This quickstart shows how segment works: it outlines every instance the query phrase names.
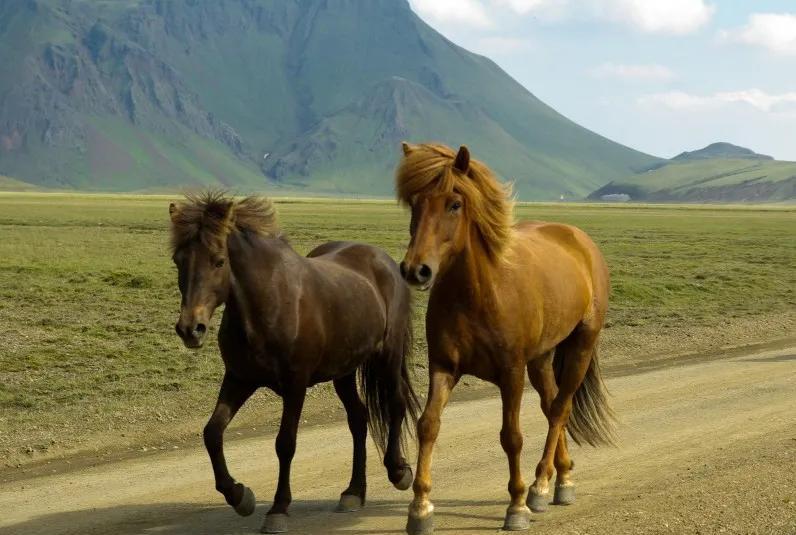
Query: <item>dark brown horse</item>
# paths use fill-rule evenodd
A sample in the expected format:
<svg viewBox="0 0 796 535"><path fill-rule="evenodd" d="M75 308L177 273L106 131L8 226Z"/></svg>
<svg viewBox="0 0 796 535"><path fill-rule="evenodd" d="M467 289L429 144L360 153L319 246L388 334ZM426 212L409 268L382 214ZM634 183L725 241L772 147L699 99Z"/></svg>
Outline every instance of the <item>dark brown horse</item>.
<svg viewBox="0 0 796 535"><path fill-rule="evenodd" d="M510 474L508 488L511 498L503 529L521 531L530 527L530 509L539 512L547 507L548 484L555 468L557 475L554 504L568 504L574 502L574 487L569 475L573 465L567 450L565 428L576 442L611 443L613 415L608 407L597 361L597 343L607 310L609 287L608 269L599 250L585 233L568 225L538 222L513 225L510 189L501 185L483 163L471 160L466 146L455 152L443 145L404 145L404 155L396 174L398 199L411 208L411 241L400 270L411 284L431 290L426 319L430 380L428 400L418 425L419 457L407 529L410 534L427 534L433 531L433 506L430 500L432 449L440 428L440 417L450 393L463 374L470 374L498 385L503 403L503 424L499 439L508 459ZM518 423L526 371L532 385L538 391L549 426L544 451L527 498L519 461L523 439Z"/></svg>
<svg viewBox="0 0 796 535"><path fill-rule="evenodd" d="M295 451L298 423L308 386L331 380L346 410L353 441L353 465L351 481L341 496L337 511L352 511L364 504L366 488L366 439L368 424L383 456L389 479L400 490L408 489L413 475L402 453L402 429L407 413L414 422L419 406L407 374L407 357L411 348L410 292L394 261L384 252L372 246L339 242L327 243L313 250L306 258L297 254L277 232L273 207L267 199L252 197L237 201L215 192L187 198L187 202L170 206L172 241L182 303L176 330L188 348L200 348L214 310L223 303L225 307L218 336L225 372L216 407L204 431L204 441L214 470L216 488L241 516L253 514L256 502L252 490L231 478L223 452L223 431L246 400L260 387L268 387L283 398L282 420L275 443L279 462L279 480L273 504L268 512L262 529L266 534L287 531L287 510L291 501L290 466ZM357 369L362 383L363 404L355 386Z"/></svg>

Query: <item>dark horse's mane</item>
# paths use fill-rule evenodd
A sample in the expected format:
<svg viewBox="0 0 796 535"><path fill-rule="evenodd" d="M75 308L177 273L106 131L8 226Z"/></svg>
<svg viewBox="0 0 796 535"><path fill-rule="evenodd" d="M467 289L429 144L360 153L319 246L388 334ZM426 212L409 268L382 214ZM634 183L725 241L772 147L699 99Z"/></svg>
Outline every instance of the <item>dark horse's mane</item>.
<svg viewBox="0 0 796 535"><path fill-rule="evenodd" d="M176 250L186 243L197 239L208 246L217 246L222 243L233 229L268 237L283 238L276 221L276 213L271 199L260 196L250 196L236 200L222 191L207 191L202 193L186 194L185 200L177 205L172 215L171 236L171 247Z"/></svg>

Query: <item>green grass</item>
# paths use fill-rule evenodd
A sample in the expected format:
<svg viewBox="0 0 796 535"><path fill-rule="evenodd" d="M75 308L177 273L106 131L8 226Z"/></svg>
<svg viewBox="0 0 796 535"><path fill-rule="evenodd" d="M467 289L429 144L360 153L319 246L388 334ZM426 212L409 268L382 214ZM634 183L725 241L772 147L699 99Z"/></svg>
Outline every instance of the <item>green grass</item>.
<svg viewBox="0 0 796 535"><path fill-rule="evenodd" d="M34 185L12 178L5 176L0 175L0 191L14 191L18 192L23 191L34 191L41 188Z"/></svg>
<svg viewBox="0 0 796 535"><path fill-rule="evenodd" d="M136 430L169 436L200 428L214 401L222 367L213 343L196 353L184 349L173 331L179 308L176 273L168 256L168 196L146 196L0 193L0 330L3 334L3 349L0 353L0 455L13 460L34 458L36 452L63 451L92 444L92 437L104 435L103 446L133 443ZM518 218L566 221L586 229L603 248L612 272L613 282L610 321L603 343L605 364L650 357L653 352L673 353L782 337L794 324L796 276L796 210L789 209L529 204L517 207ZM293 245L302 253L327 240L352 239L378 244L400 259L408 239L407 214L392 201L364 201L279 199L279 218ZM416 300L417 353L420 362L426 357L421 325L426 296L421 293ZM250 422L264 422L262 413L241 420Z"/></svg>

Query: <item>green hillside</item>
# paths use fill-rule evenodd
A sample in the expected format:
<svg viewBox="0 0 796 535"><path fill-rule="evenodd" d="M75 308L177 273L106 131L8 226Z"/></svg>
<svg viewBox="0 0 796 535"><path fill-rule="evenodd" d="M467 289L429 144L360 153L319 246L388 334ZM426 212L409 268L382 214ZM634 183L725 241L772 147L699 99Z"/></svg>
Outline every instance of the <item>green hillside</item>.
<svg viewBox="0 0 796 535"><path fill-rule="evenodd" d="M39 189L35 186L12 178L0 175L0 191L35 191Z"/></svg>
<svg viewBox="0 0 796 535"><path fill-rule="evenodd" d="M796 199L796 162L777 161L768 156L759 155L747 149L726 144L721 148L715 144L699 151L682 154L665 164L651 170L609 183L591 194L589 198L596 200L628 196L631 200L648 201L718 202L749 202L786 201Z"/></svg>
<svg viewBox="0 0 796 535"><path fill-rule="evenodd" d="M49 187L123 191L172 188L192 184L221 184L242 190L284 187L296 191L390 195L400 140L442 141L452 145L469 144L477 157L489 163L505 178L513 179L521 198L582 197L612 178L651 167L658 159L621 146L574 124L534 97L491 61L457 47L418 19L405 0L281 0L226 0L222 2L139 0L29 0L0 3L0 172Z"/></svg>

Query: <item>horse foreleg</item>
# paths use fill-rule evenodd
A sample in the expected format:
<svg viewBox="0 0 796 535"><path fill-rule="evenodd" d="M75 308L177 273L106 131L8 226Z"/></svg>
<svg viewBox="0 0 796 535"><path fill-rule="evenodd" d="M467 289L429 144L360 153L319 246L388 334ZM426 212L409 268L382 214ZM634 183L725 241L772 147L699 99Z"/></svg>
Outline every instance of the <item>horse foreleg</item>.
<svg viewBox="0 0 796 535"><path fill-rule="evenodd" d="M282 395L283 399L283 408L280 428L276 438L276 452L279 459L279 477L273 504L266 516L261 531L263 533L281 533L287 531L287 512L292 499L290 484L290 472L292 460L295 454L298 425L306 394L306 385L296 385L285 389Z"/></svg>
<svg viewBox="0 0 796 535"><path fill-rule="evenodd" d="M500 388L502 401L503 421L500 436L500 442L507 456L509 468L509 478L508 489L511 499L506 515L503 529L512 531L521 530L526 530L530 527L531 513L524 500L526 488L522 475L520 461L523 439L519 423L520 409L524 385L524 370L520 367L520 371L509 371L501 382Z"/></svg>
<svg viewBox="0 0 796 535"><path fill-rule="evenodd" d="M410 505L406 531L411 535L425 535L433 532L433 513L434 507L429 498L431 487L431 463L433 446L439 434L441 415L456 381L453 375L444 371L432 369L430 378L428 399L422 415L418 422L417 433L419 444L417 471L413 486L414 498Z"/></svg>
<svg viewBox="0 0 796 535"><path fill-rule="evenodd" d="M366 449L367 427L367 409L357 393L355 373L349 375L334 381L334 386L337 394L346 409L348 425L353 439L353 458L351 479L348 487L342 493L337 508L337 512L348 512L355 511L364 505L366 494Z"/></svg>
<svg viewBox="0 0 796 535"><path fill-rule="evenodd" d="M256 387L238 381L226 374L221 386L217 403L213 413L203 431L204 442L212 464L215 478L216 489L223 494L228 504L234 507L236 512L244 517L250 515L254 512L255 504L255 497L251 490L233 479L227 468L223 450L223 434L228 425L240 408L256 389Z"/></svg>

